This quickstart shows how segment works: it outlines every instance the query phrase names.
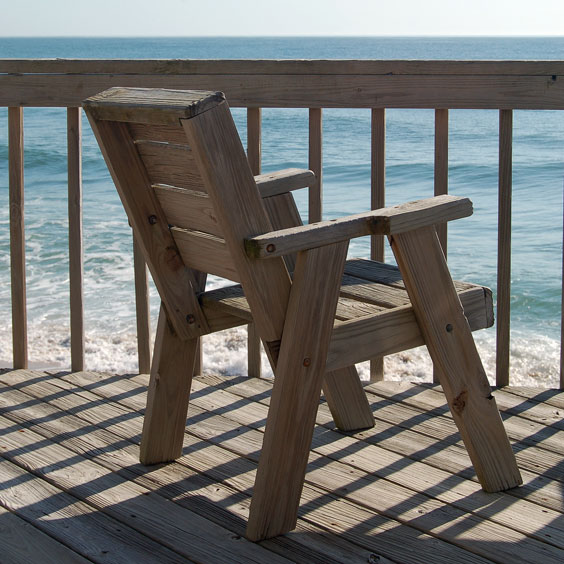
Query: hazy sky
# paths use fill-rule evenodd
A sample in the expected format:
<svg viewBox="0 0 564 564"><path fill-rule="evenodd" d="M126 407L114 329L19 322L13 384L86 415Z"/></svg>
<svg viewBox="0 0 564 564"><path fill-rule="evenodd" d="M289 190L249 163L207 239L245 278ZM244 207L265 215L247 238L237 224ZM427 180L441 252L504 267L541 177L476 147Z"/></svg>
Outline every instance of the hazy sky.
<svg viewBox="0 0 564 564"><path fill-rule="evenodd" d="M93 1L73 0L0 0L0 36L197 36L374 35L564 35L564 0L278 0L97 0Z"/></svg>

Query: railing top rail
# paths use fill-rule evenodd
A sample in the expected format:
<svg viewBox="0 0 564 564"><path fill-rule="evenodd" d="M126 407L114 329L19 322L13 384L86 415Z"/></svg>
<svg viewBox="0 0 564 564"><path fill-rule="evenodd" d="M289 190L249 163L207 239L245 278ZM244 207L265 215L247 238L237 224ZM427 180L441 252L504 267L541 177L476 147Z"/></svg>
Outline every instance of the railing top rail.
<svg viewBox="0 0 564 564"><path fill-rule="evenodd" d="M0 74L56 74L60 73L81 74L215 74L294 74L401 75L518 75L543 76L564 75L564 61L554 60L533 61L467 60L252 60L144 59L135 60L129 59L0 59Z"/></svg>
<svg viewBox="0 0 564 564"><path fill-rule="evenodd" d="M35 106L68 107L79 106L83 100L112 86L151 87L224 91L231 105L247 107L342 108L559 109L564 109L564 61L389 61L247 60L69 60L61 59L13 60L0 60L0 106Z"/></svg>

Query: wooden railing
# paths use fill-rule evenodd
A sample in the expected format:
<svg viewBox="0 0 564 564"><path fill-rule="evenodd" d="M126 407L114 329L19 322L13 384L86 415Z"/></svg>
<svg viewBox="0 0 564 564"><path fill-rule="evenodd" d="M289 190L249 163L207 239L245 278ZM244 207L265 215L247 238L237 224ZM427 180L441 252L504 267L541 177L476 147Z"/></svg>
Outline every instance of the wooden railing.
<svg viewBox="0 0 564 564"><path fill-rule="evenodd" d="M309 194L309 221L320 220L322 213L322 108L368 108L372 110L371 204L374 209L385 203L385 112L387 108L429 108L435 110L435 194L448 193L448 109L499 109L499 179L496 379L499 386L509 384L512 155L513 109L564 110L564 61L517 62L443 61L251 61L43 60L0 60L0 106L9 107L9 159L12 309L15 368L27 366L27 335L23 200L23 106L67 107L68 116L71 343L72 370L84 369L83 297L80 104L87 97L115 85L191 89L223 90L231 106L247 107L248 155L252 171L258 175L261 165L261 108L309 108L309 166L317 174L318 184ZM147 273L139 251L134 247L140 372L147 372L150 364ZM260 357L258 343L251 327L249 373L260 375ZM383 260L383 240L373 238L370 257ZM382 363L377 360L371 365L374 379L381 377ZM446 253L446 228L440 228L440 237ZM560 385L564 387L562 360L560 366Z"/></svg>

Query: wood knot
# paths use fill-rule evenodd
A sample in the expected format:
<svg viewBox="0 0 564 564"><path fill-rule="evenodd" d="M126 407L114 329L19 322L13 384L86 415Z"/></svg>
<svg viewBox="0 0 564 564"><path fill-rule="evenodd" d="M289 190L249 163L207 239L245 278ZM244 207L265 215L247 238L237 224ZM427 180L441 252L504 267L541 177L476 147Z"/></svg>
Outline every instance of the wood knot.
<svg viewBox="0 0 564 564"><path fill-rule="evenodd" d="M468 392L467 391L463 391L453 400L452 405L453 410L458 414L462 413L465 407L467 399Z"/></svg>

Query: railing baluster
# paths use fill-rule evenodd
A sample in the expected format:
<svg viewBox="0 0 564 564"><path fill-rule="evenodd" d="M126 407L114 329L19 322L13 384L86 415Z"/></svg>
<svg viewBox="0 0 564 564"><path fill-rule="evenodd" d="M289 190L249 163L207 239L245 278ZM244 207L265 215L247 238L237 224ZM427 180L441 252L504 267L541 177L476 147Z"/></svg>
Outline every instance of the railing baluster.
<svg viewBox="0 0 564 564"><path fill-rule="evenodd" d="M378 209L385 206L385 109L371 109L371 209ZM384 261L384 236L371 236L371 249L370 256L372 260L380 261ZM384 374L383 357L379 357L371 360L370 365L370 381L373 382L384 380Z"/></svg>
<svg viewBox="0 0 564 564"><path fill-rule="evenodd" d="M435 109L435 142L434 165L434 196L448 194L448 137L449 133L448 124L449 113L448 109ZM437 232L445 257L447 256L447 223L436 225ZM440 383L439 375L434 366L433 373L433 383Z"/></svg>
<svg viewBox="0 0 564 564"><path fill-rule="evenodd" d="M150 324L150 307L149 292L147 268L142 251L134 235L133 237L134 278L135 284L136 314L137 328L138 355L139 373L142 374L150 373L151 367Z"/></svg>
<svg viewBox="0 0 564 564"><path fill-rule="evenodd" d="M316 183L309 188L309 222L312 223L322 220L322 197L323 183L322 160L322 108L310 108L309 113L309 167L316 175Z"/></svg>
<svg viewBox="0 0 564 564"><path fill-rule="evenodd" d="M561 334L560 357L560 389L564 389L564 239L563 242L562 269L562 283L561 316ZM563 239L564 237L564 212L563 214Z"/></svg>
<svg viewBox="0 0 564 564"><path fill-rule="evenodd" d="M261 173L262 123L262 113L261 108L247 108L247 156L252 173L256 175ZM248 377L261 378L261 349L260 338L254 323L249 323L248 328Z"/></svg>
<svg viewBox="0 0 564 564"><path fill-rule="evenodd" d="M13 368L28 368L28 345L26 295L25 246L24 213L24 187L23 164L24 153L23 138L23 109L19 107L10 107L8 111L9 143L9 189L10 223L11 283L13 349Z"/></svg>
<svg viewBox="0 0 564 564"><path fill-rule="evenodd" d="M84 320L83 297L83 240L82 217L82 143L81 108L67 108L67 136L68 158L68 204L69 226L69 273L70 293L71 367L73 372L84 370Z"/></svg>
<svg viewBox="0 0 564 564"><path fill-rule="evenodd" d="M497 313L496 382L497 386L505 386L509 384L510 343L510 317L511 229L512 187L512 140L513 114L512 110L500 110L499 115L499 187L498 222Z"/></svg>
<svg viewBox="0 0 564 564"><path fill-rule="evenodd" d="M448 194L448 157L449 127L448 123L449 115L449 109L435 109L435 152L434 175L434 196ZM447 223L436 226L437 231L445 256L447 255Z"/></svg>

